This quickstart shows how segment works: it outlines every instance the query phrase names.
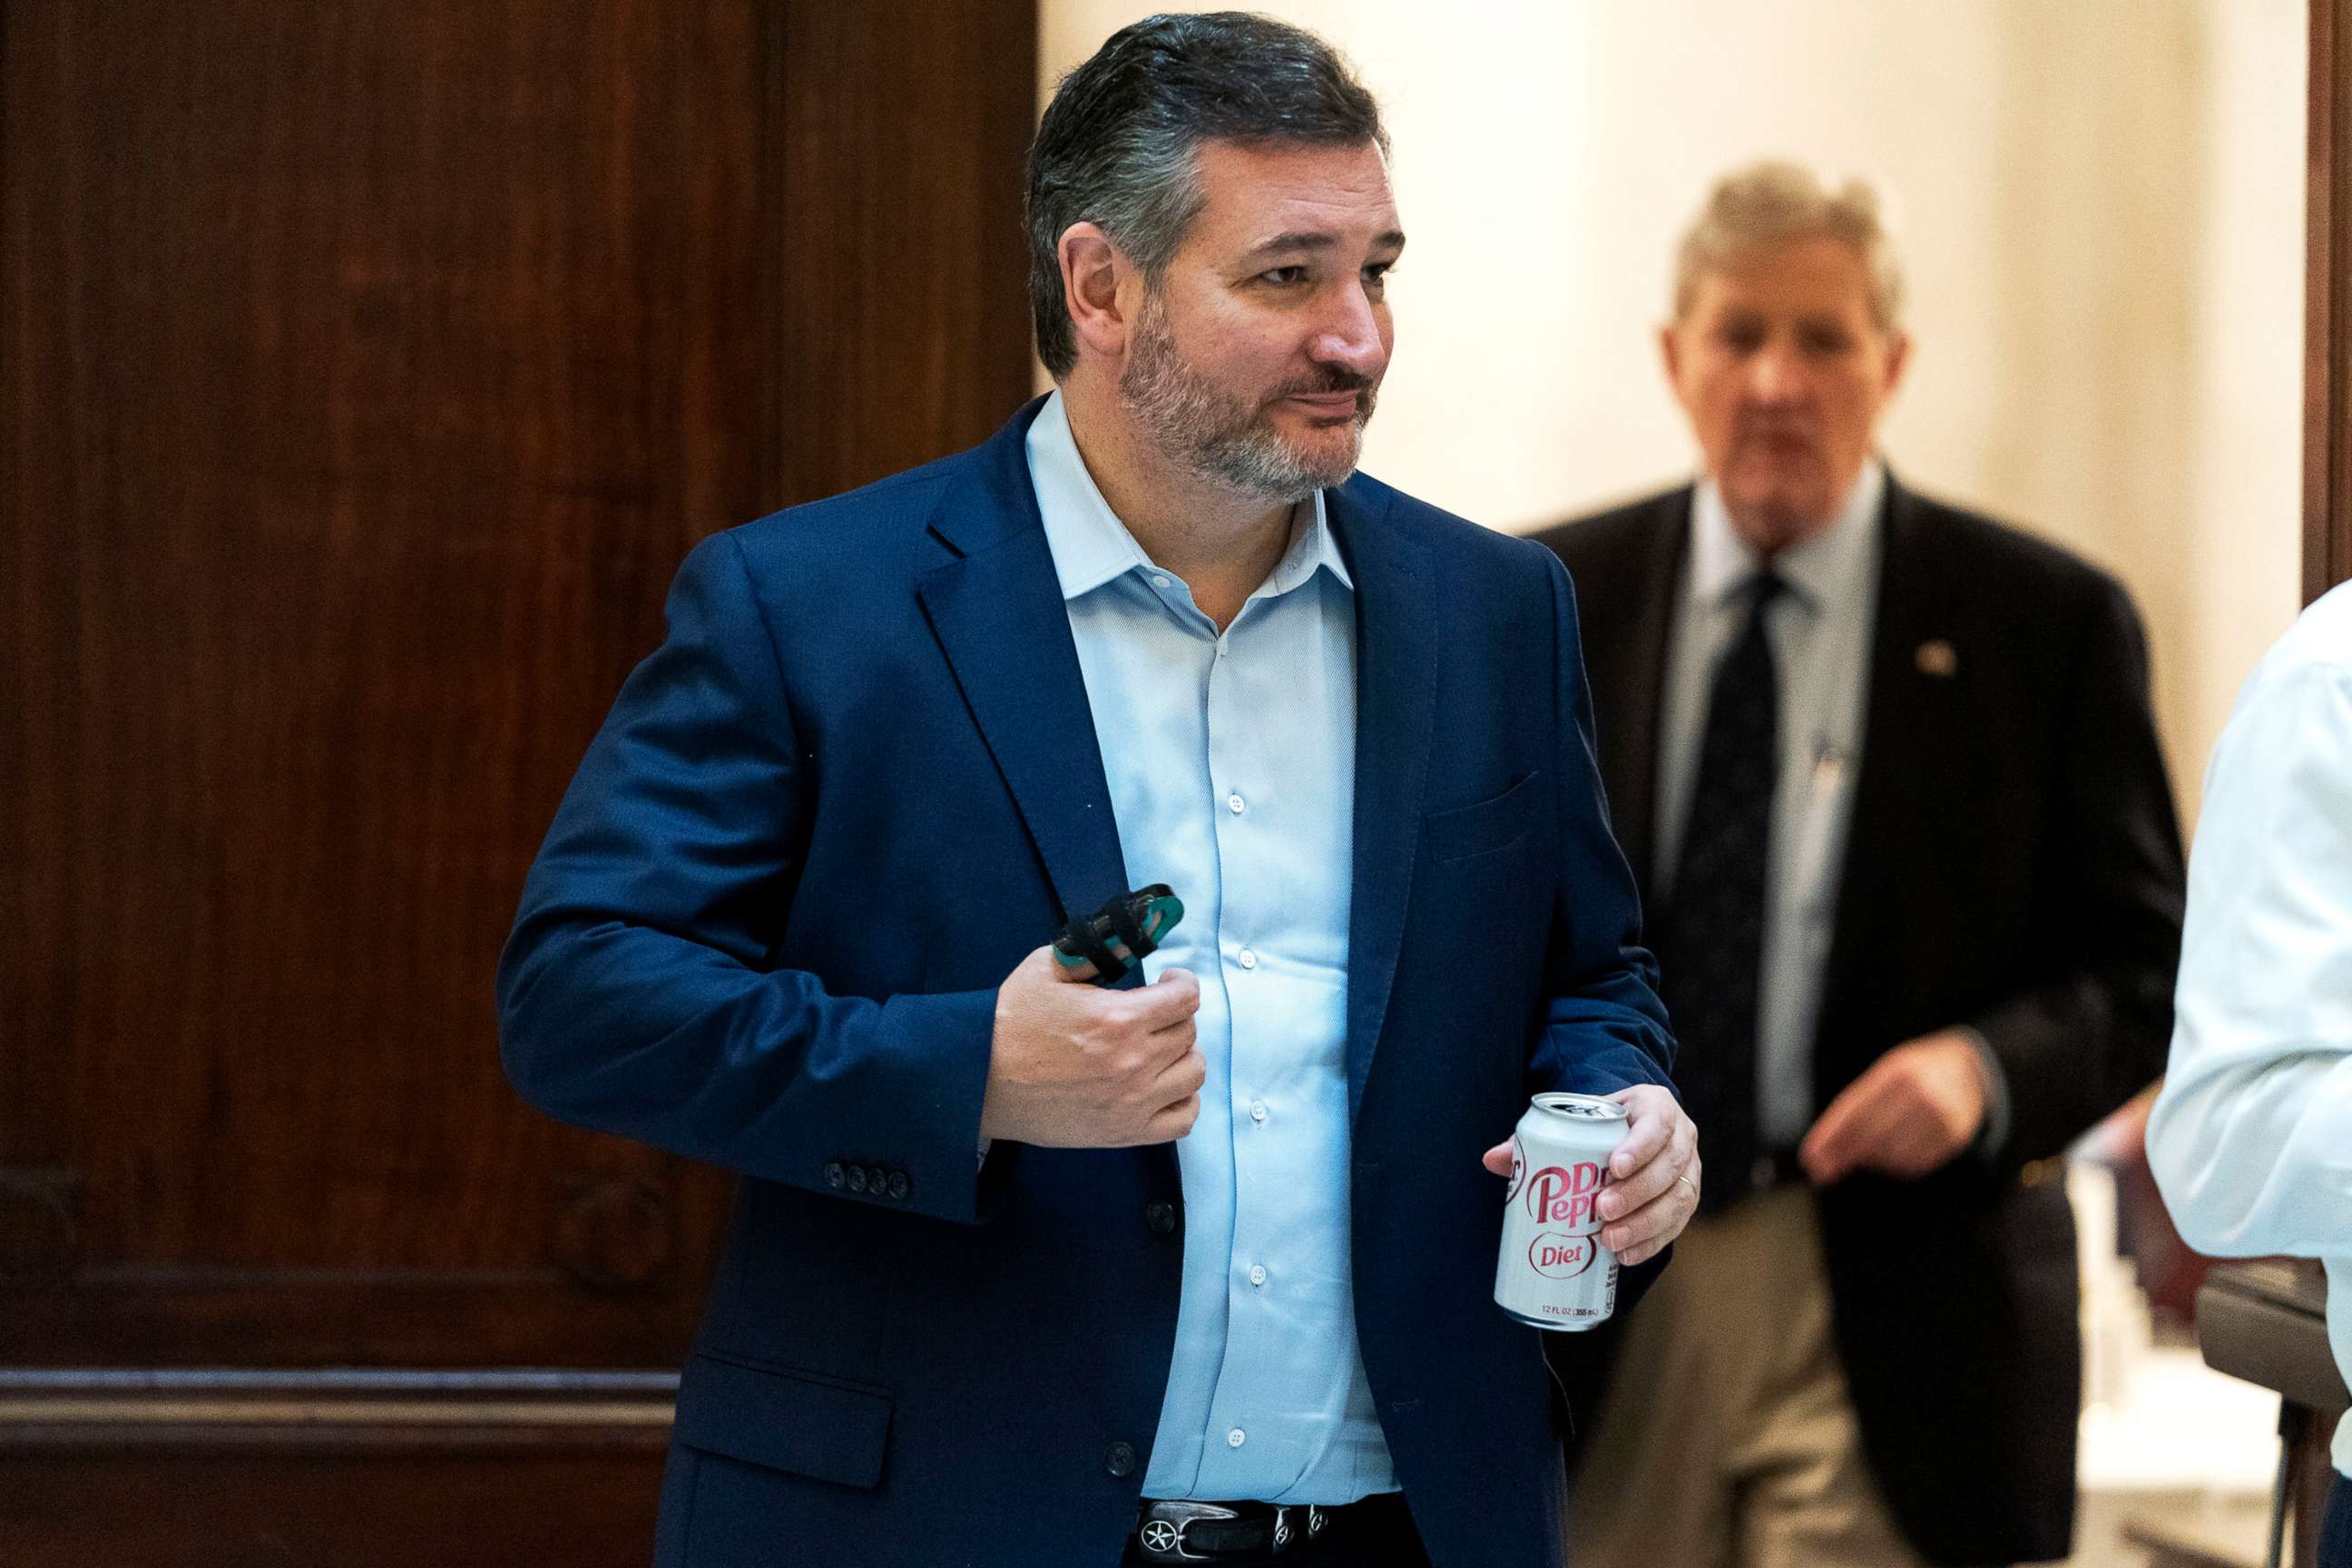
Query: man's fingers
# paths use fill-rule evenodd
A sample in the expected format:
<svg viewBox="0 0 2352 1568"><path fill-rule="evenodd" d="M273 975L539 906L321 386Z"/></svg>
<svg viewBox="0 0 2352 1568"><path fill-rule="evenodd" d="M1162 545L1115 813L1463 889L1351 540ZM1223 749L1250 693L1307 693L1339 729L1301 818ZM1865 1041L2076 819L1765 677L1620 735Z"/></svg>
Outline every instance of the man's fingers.
<svg viewBox="0 0 2352 1568"><path fill-rule="evenodd" d="M1856 1167L1874 1163L1889 1140L1897 1134L1905 1116L1906 1097L1885 1077L1874 1072L1859 1080L1834 1101L1800 1149L1800 1161L1814 1182L1824 1184L1843 1178Z"/></svg>
<svg viewBox="0 0 2352 1568"><path fill-rule="evenodd" d="M1144 1134L1137 1142L1147 1144L1176 1142L1189 1134L1198 1117L1201 1103L1196 1094L1177 1101L1155 1113L1147 1123Z"/></svg>
<svg viewBox="0 0 2352 1568"><path fill-rule="evenodd" d="M1653 1200L1621 1220L1605 1226L1601 1234L1601 1244L1617 1255L1622 1263L1638 1263L1653 1254L1675 1234L1687 1215L1687 1206L1678 1195L1667 1194Z"/></svg>
<svg viewBox="0 0 2352 1568"><path fill-rule="evenodd" d="M1205 1082L1206 1066L1204 1054L1192 1048L1168 1065L1154 1079L1150 1087L1152 1101L1163 1107L1197 1095Z"/></svg>
<svg viewBox="0 0 2352 1568"><path fill-rule="evenodd" d="M1136 1019L1149 1031L1156 1032L1192 1018L1200 1005L1199 980L1189 971L1174 968L1166 969L1149 985L1123 994L1137 1000Z"/></svg>
<svg viewBox="0 0 2352 1568"><path fill-rule="evenodd" d="M1695 1156L1672 1151L1624 1181L1612 1183L1597 1199L1597 1208L1604 1223L1601 1242L1622 1258L1626 1248L1671 1238L1696 1208L1696 1173Z"/></svg>
<svg viewBox="0 0 2352 1568"><path fill-rule="evenodd" d="M1482 1163L1486 1170L1496 1175L1507 1178L1511 1173L1513 1163L1510 1143L1507 1141L1487 1150L1482 1157Z"/></svg>
<svg viewBox="0 0 2352 1568"><path fill-rule="evenodd" d="M1630 1176L1613 1179L1596 1199L1597 1212L1605 1222L1623 1218L1666 1194L1687 1163L1687 1156L1676 1158L1671 1148L1659 1158L1642 1165Z"/></svg>
<svg viewBox="0 0 2352 1568"><path fill-rule="evenodd" d="M1612 1177L1622 1179L1656 1158L1667 1147L1680 1117L1653 1104L1653 1097L1636 1089L1622 1091L1612 1097L1626 1106L1629 1113L1628 1132L1610 1159ZM1657 1093L1672 1107L1672 1100L1661 1089Z"/></svg>
<svg viewBox="0 0 2352 1568"><path fill-rule="evenodd" d="M1956 1151L1932 1113L1923 1108L1914 1112L1898 1114L1900 1118L1885 1128L1862 1155L1859 1163L1891 1175L1906 1178L1922 1176L1944 1164Z"/></svg>
<svg viewBox="0 0 2352 1568"><path fill-rule="evenodd" d="M1850 1162L1848 1131L1870 1089L1868 1073L1835 1097L1801 1142L1798 1160L1811 1179L1819 1184L1827 1184L1842 1176Z"/></svg>

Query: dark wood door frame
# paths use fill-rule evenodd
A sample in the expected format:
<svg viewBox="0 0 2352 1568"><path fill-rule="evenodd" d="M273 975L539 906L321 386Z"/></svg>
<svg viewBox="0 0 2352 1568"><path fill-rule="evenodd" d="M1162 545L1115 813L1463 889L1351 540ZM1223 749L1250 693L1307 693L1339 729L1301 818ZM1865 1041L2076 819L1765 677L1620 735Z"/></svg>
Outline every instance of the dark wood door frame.
<svg viewBox="0 0 2352 1568"><path fill-rule="evenodd" d="M2304 598L2306 602L2352 575L2352 0L2311 0L2308 112L2306 327L2305 370Z"/></svg>

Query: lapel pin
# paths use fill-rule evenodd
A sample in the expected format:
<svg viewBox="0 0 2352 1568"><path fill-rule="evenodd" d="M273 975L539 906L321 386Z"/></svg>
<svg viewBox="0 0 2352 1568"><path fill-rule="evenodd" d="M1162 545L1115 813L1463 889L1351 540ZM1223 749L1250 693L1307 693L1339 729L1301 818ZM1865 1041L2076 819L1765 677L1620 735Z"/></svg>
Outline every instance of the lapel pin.
<svg viewBox="0 0 2352 1568"><path fill-rule="evenodd" d="M1958 667L1957 652L1949 641L1938 638L1921 643L1916 650L1915 658L1916 668L1921 674L1937 679L1949 679L1956 675Z"/></svg>

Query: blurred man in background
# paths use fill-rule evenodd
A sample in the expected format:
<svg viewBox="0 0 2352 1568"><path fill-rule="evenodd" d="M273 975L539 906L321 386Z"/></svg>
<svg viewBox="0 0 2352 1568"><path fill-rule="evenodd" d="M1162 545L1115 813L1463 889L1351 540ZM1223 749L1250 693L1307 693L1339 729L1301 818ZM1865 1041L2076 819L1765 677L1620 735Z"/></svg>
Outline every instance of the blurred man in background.
<svg viewBox="0 0 2352 1568"><path fill-rule="evenodd" d="M1990 1563L2064 1556L2071 1538L2079 1368L2075 1247L2063 1186L2042 1163L2160 1069L2180 922L2181 855L2151 714L2141 625L2117 584L2060 549L1908 490L1874 454L1875 427L1907 364L1899 266L1866 185L1831 191L1803 168L1766 163L1722 180L1683 241L1662 355L1705 465L1696 483L1542 535L1570 566L1584 619L1606 784L1645 902L1707 1176L1707 1200L1666 1280L1625 1325L1611 1376L1643 1397L1608 1400L1581 1447L1571 1554L1586 1565ZM1563 1353L1572 1384L1608 1351Z"/></svg>
<svg viewBox="0 0 2352 1568"><path fill-rule="evenodd" d="M2210 763L2194 854L2169 1071L2147 1130L2149 1161L2183 1237L2200 1251L2219 1256L2288 1255L2326 1259L2329 1281L2327 1325L2337 1364L2352 1382L2352 584L2319 598L2266 658L2242 694ZM2341 1422L2335 1439L2336 1484L2320 1542L2323 1568L2352 1566L2352 1423Z"/></svg>

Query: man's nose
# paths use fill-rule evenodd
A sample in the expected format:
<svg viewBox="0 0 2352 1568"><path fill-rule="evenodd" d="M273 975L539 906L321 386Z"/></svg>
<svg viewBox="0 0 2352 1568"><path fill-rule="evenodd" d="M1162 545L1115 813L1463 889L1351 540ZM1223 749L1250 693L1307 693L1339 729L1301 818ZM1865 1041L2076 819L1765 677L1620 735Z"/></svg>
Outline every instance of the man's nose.
<svg viewBox="0 0 2352 1568"><path fill-rule="evenodd" d="M1360 282L1339 289L1309 344L1310 356L1319 363L1340 365L1359 374L1376 377L1384 368L1389 351L1382 333L1380 313Z"/></svg>
<svg viewBox="0 0 2352 1568"><path fill-rule="evenodd" d="M1782 404L1801 396L1806 384L1805 372L1790 344L1775 342L1768 343L1750 356L1748 367L1748 384L1750 396L1759 403Z"/></svg>

